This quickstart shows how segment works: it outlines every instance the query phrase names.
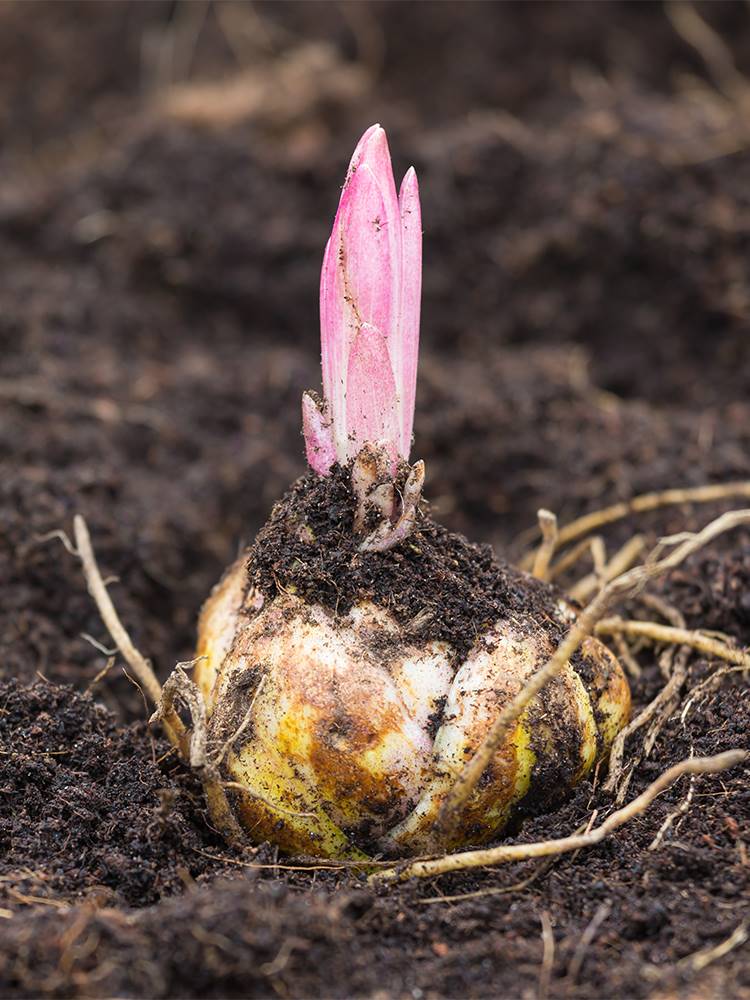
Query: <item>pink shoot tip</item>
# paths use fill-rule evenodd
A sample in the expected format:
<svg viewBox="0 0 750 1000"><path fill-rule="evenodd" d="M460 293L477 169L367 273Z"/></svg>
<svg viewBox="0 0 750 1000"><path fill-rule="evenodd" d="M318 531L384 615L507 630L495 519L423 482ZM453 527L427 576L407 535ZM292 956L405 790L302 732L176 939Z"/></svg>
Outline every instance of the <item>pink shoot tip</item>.
<svg viewBox="0 0 750 1000"><path fill-rule="evenodd" d="M325 476L336 460L342 464L357 456L365 444L373 444L384 450L394 465L409 458L415 401L420 312L422 236L417 177L412 167L405 176L397 195L385 131L375 124L361 137L349 165L331 235L324 253L320 289L321 340L324 402L307 393L303 398L303 427L308 461L315 472Z"/></svg>

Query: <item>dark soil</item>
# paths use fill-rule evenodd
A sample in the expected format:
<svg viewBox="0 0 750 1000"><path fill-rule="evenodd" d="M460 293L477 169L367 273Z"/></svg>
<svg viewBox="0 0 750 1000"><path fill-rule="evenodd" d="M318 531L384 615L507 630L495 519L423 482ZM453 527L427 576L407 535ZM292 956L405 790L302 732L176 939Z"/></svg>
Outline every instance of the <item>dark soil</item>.
<svg viewBox="0 0 750 1000"><path fill-rule="evenodd" d="M742 82L721 59L709 69L658 4L271 4L0 4L0 674L1 996L524 996L544 993L542 915L548 913L554 937L549 996L750 996L750 954L746 940L704 965L689 956L725 941L750 918L750 787L747 768L696 780L690 807L649 851L662 822L688 795L686 778L599 848L560 859L523 888L533 863L373 891L357 873L311 869L262 845L254 855L233 855L207 823L199 786L145 722L148 710L118 663L87 692L108 659L80 635L108 642L75 560L49 532L70 531L73 513L84 514L122 619L162 676L192 654L198 609L215 581L304 468L298 416L301 391L317 385L318 266L348 157L359 134L378 118L387 127L398 172L413 161L420 175L425 225L423 341L414 455L427 461L426 494L436 521L513 559L526 550L540 505L563 520L650 489L750 478L750 140ZM694 656L681 704L632 775L630 797L678 759L749 745L750 698L743 674L723 674L685 710L691 691L720 666ZM750 533L738 530L694 557L656 588L695 626L716 629L750 645ZM527 819L516 840L563 836L613 808L599 784L585 783L556 813ZM638 530L653 536L703 525L726 505L672 508L614 524L603 533L610 552ZM715 3L697 9L724 41L739 73L750 71L750 17L743 3ZM230 78L242 71L244 109L228 118L226 92L200 91L200 112L169 112L170 85ZM656 651L644 646L633 698L641 706L663 685ZM435 902L439 898L501 887L508 892ZM638 758L640 735L626 749Z"/></svg>
<svg viewBox="0 0 750 1000"><path fill-rule="evenodd" d="M495 559L491 546L471 544L461 535L449 531L421 510L413 533L402 543L383 553L358 551L362 537L354 529L355 500L351 486L351 469L335 465L326 479L312 473L300 478L274 507L267 522L248 551L248 574L253 586L268 598L288 589L305 600L322 605L345 616L357 602L368 601L387 609L415 641L445 641L455 650L457 663L464 659L479 636L500 619L521 617L543 622L554 638L563 628L556 627L558 591Z"/></svg>

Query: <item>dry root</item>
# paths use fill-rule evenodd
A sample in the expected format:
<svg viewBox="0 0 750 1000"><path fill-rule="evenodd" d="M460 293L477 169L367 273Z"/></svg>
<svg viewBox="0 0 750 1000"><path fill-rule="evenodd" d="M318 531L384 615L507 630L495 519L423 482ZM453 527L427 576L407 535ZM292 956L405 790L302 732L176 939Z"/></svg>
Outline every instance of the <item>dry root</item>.
<svg viewBox="0 0 750 1000"><path fill-rule="evenodd" d="M535 556L532 571L532 575L542 580L549 580L549 565L556 546L558 532L556 515L545 509L540 509L537 516L542 537L542 542Z"/></svg>
<svg viewBox="0 0 750 1000"><path fill-rule="evenodd" d="M120 619L107 590L107 582L103 579L96 560L87 525L82 515L75 515L73 523L75 546L63 531L52 532L48 537L59 537L68 551L80 560L89 592L94 600L102 620L116 647L131 669L139 686L154 706L161 705L162 689L150 663L135 646ZM179 716L164 722L165 734L178 749L184 740L185 731ZM109 661L106 668L95 678L94 683L111 667Z"/></svg>
<svg viewBox="0 0 750 1000"><path fill-rule="evenodd" d="M618 617L604 618L595 626L594 633L601 636L621 635L631 637L643 637L658 643L666 643L686 646L712 657L724 660L750 670L750 655L713 638L702 631L662 625L651 621L627 620Z"/></svg>
<svg viewBox="0 0 750 1000"><path fill-rule="evenodd" d="M607 525L633 514L646 512L672 505L713 502L731 498L750 498L750 481L741 481L736 483L716 484L689 489L672 489L639 495L633 498L590 513L579 518L559 529L555 545L556 550ZM520 568L530 571L535 557L533 552L521 559Z"/></svg>
<svg viewBox="0 0 750 1000"><path fill-rule="evenodd" d="M211 757L207 750L207 717L204 699L196 684L188 677L184 667L188 664L178 664L166 682L158 708L152 717L151 722L161 721L165 729L174 731L179 724L182 728L178 747L183 758L197 774L203 786L211 818L227 841L234 846L243 846L246 841L229 804L219 771L220 758ZM184 726L178 712L178 706L181 702L190 712L191 724L189 730Z"/></svg>
<svg viewBox="0 0 750 1000"><path fill-rule="evenodd" d="M570 852L595 846L628 821L644 813L657 796L685 774L713 774L726 770L750 759L750 751L735 749L711 757L687 759L672 766L626 806L612 813L603 823L586 833L552 840L513 845L501 845L497 847L457 853L415 862L378 872L370 876L370 881L404 881L413 877L432 877L452 872L497 865Z"/></svg>

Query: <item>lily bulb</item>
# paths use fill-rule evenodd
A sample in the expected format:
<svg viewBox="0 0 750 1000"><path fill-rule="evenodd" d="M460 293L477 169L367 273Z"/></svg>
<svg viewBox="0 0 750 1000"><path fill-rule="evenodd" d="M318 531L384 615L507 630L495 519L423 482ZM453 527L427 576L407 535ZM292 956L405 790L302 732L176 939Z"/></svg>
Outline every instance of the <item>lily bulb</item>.
<svg viewBox="0 0 750 1000"><path fill-rule="evenodd" d="M320 274L323 399L310 392L303 397L303 426L310 471L277 505L252 546L229 569L208 600L201 614L195 676L207 712L208 738L234 820L250 841L271 841L287 852L341 858L381 853L404 855L483 843L497 836L511 819L551 806L590 771L628 719L631 694L617 658L599 641L590 637L562 672L542 689L501 745L460 813L445 825L441 811L457 779L503 708L551 655L577 612L557 590L495 560L491 553L442 528L420 509L424 463L408 464L414 415L421 281L421 221L416 174L409 169L397 196L385 133L377 124L365 132L352 157Z"/></svg>

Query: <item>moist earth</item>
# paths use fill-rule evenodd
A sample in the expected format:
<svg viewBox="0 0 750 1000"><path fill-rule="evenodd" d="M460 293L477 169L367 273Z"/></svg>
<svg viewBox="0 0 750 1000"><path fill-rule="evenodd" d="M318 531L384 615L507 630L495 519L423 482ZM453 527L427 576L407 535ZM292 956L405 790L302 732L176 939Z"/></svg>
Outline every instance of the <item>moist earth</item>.
<svg viewBox="0 0 750 1000"><path fill-rule="evenodd" d="M512 562L529 550L538 507L554 509L561 521L649 490L750 478L749 305L750 158L743 73L750 69L750 18L743 4L717 3L693 8L725 42L719 62L705 62L676 10L649 4L277 5L204 5L4 3L0 8L0 351L0 841L0 996L190 996L749 996L750 796L747 767L679 782L605 843L541 867L532 862L375 889L356 871L278 855L268 844L238 855L209 827L199 785L146 720L150 712L120 663L81 636L108 641L75 560L61 542L76 512L85 515L115 603L132 636L162 678L193 653L198 609L223 570L255 536L284 492L304 471L299 409L302 390L318 386L317 286L319 263L348 156L362 129L379 118L388 130L397 173L414 161L423 191L425 266L421 364L413 456L427 461L426 495L435 520ZM750 709L746 676L695 654L677 707L645 756L640 733L627 743L631 799L676 760L749 745ZM743 528L714 542L654 588L695 627L714 629L750 645L750 535ZM598 774L551 814L528 817L508 842L559 837L601 820L615 807ZM734 503L673 507L617 522L601 532L610 553L638 531L648 538L699 527ZM642 646L632 687L637 711L664 686L657 648ZM559 583L564 587L591 569L585 561ZM445 628L457 624L446 592ZM660 827L679 809L654 850Z"/></svg>

